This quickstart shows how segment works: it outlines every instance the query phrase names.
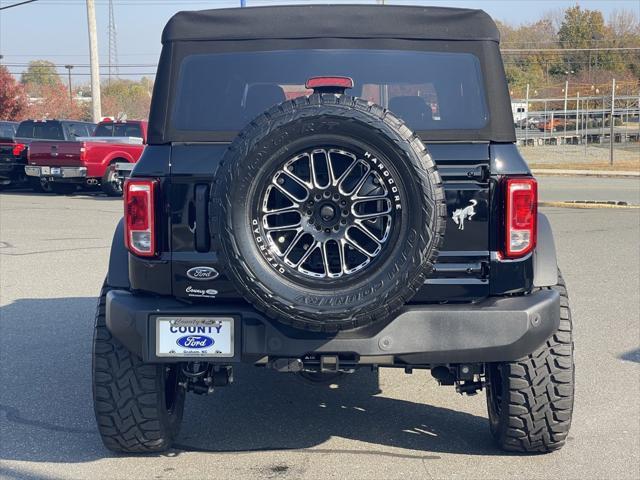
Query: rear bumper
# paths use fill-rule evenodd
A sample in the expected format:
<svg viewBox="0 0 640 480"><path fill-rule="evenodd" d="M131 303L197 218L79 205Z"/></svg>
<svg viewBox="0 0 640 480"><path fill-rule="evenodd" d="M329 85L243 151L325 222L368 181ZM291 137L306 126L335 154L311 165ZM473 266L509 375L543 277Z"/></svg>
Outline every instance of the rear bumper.
<svg viewBox="0 0 640 480"><path fill-rule="evenodd" d="M52 167L30 166L25 166L25 172L27 176L51 179L53 180L60 179L83 179L87 177L87 167Z"/></svg>
<svg viewBox="0 0 640 480"><path fill-rule="evenodd" d="M25 175L24 174L24 163L19 162L5 159L0 159L0 178L13 178Z"/></svg>
<svg viewBox="0 0 640 480"><path fill-rule="evenodd" d="M351 358L357 363L428 365L442 363L475 363L513 360L535 351L559 326L560 302L558 292L551 290L541 290L525 296L511 297L492 297L478 303L453 305L407 305L390 321L332 335L306 332L287 327L267 318L247 304L185 304L170 297L156 297L136 295L124 290L112 290L106 296L106 323L109 330L124 346L147 362L172 362L190 360L190 358L160 358L155 355L155 316L230 316L235 319L234 358L209 358L195 357L191 359L229 364L243 362L253 363L265 357L276 358L296 358L332 354Z"/></svg>

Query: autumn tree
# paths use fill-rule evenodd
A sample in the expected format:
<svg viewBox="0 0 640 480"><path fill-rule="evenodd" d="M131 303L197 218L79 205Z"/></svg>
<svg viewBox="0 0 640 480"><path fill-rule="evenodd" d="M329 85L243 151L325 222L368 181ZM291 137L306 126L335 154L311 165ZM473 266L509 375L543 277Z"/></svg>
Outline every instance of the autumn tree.
<svg viewBox="0 0 640 480"><path fill-rule="evenodd" d="M640 21L638 15L634 12L630 10L615 10L610 16L608 22L608 34L611 40L611 46L620 48L631 47L631 48L640 46ZM636 77L634 78L640 78L640 52L636 51L616 51L613 55L618 70L626 69Z"/></svg>
<svg viewBox="0 0 640 480"><path fill-rule="evenodd" d="M583 9L578 5L565 10L564 19L558 32L558 39L562 48L571 49L591 49L607 38L607 31L602 13L596 10ZM608 52L596 51L576 51L566 52L564 56L567 71L578 72L586 68L590 69L595 66L605 69L612 69L612 55Z"/></svg>
<svg viewBox="0 0 640 480"><path fill-rule="evenodd" d="M44 85L40 86L40 97L34 98L27 111L29 118L42 119L83 119L86 115L81 105L74 99L70 99L68 89L62 84L56 85Z"/></svg>
<svg viewBox="0 0 640 480"><path fill-rule="evenodd" d="M30 61L26 71L23 72L21 76L21 83L25 85L28 93L33 97L42 97L42 89L57 87L62 85L61 79L56 70L55 64L45 60Z"/></svg>
<svg viewBox="0 0 640 480"><path fill-rule="evenodd" d="M618 81L620 90L623 94L636 95L640 81L640 52L633 50L640 45L640 24L637 14L630 10L613 11L606 22L600 11L584 9L576 5L565 10L557 9L545 13L540 20L515 26L501 22L496 22L500 33L505 69L510 88L514 96L523 96L528 83L534 89L535 95L541 97L561 97L565 81L570 81L570 93L582 88L583 95L595 90L599 86L604 92L614 76Z"/></svg>
<svg viewBox="0 0 640 480"><path fill-rule="evenodd" d="M502 47L506 49L522 49L522 53L505 55L504 59L505 69L508 81L511 87L521 91L527 84L536 85L542 85L549 82L550 76L556 73L562 63L556 54L535 50L539 48L555 48L556 32L552 16L547 14L542 19L532 23L522 25L516 28L501 22L497 22L501 35Z"/></svg>
<svg viewBox="0 0 640 480"><path fill-rule="evenodd" d="M148 117L149 113L151 94L153 86L151 81L144 77L138 82L127 80L118 80L112 81L107 85L102 87L102 108L103 114L114 117L125 115L130 119L144 119Z"/></svg>
<svg viewBox="0 0 640 480"><path fill-rule="evenodd" d="M5 66L0 65L0 120L21 120L28 107L28 97L25 91L24 86L17 82Z"/></svg>

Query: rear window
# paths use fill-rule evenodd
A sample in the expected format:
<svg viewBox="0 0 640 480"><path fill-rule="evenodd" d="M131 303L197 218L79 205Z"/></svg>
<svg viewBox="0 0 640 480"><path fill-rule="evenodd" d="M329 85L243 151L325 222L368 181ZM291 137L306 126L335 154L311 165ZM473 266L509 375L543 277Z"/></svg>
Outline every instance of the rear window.
<svg viewBox="0 0 640 480"><path fill-rule="evenodd" d="M8 123L4 122L0 122L0 138L12 138L15 136L16 128L16 124Z"/></svg>
<svg viewBox="0 0 640 480"><path fill-rule="evenodd" d="M64 140L64 135L61 123L60 122L21 122L16 133L16 137L22 138L53 140Z"/></svg>
<svg viewBox="0 0 640 480"><path fill-rule="evenodd" d="M91 135L92 131L91 125L83 123L68 123L67 127L69 138L73 140L74 138L79 137L86 137Z"/></svg>
<svg viewBox="0 0 640 480"><path fill-rule="evenodd" d="M94 134L95 136L116 137L138 137L142 138L143 136L140 124L116 123L104 123L98 125Z"/></svg>
<svg viewBox="0 0 640 480"><path fill-rule="evenodd" d="M319 50L315 49L237 53L200 54L187 56L182 62L175 96L171 122L174 129L185 131L238 131L263 111L282 101L311 93L303 87L307 79L316 76L347 76L353 78L355 87L347 92L383 105L405 120L411 128L418 131L479 129L486 125L489 119L479 59L471 53L458 53L382 50Z"/></svg>

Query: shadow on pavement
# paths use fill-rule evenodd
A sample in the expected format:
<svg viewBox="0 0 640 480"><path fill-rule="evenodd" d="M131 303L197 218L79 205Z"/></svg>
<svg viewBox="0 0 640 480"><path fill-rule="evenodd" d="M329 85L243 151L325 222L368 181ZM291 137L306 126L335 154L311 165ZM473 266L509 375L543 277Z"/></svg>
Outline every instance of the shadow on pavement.
<svg viewBox="0 0 640 480"><path fill-rule="evenodd" d="M122 197L110 197L104 194L99 190L78 190L78 191L68 195L58 195L51 193L37 193L27 188L21 188L17 187L10 190L0 190L0 195L11 196L28 196L56 197L56 196L82 200L113 201L122 201Z"/></svg>
<svg viewBox="0 0 640 480"><path fill-rule="evenodd" d="M363 370L342 378L332 385L312 385L291 374L280 374L248 365L235 368L236 383L205 397L190 395L187 400L182 429L174 450L164 455L174 456L186 451L241 453L255 451L312 448L311 453L337 453L346 451L323 448L322 444L332 437L354 439L368 444L365 449L359 445L348 453L416 458L438 458L437 453L451 453L467 455L503 455L492 444L485 418L431 405L381 396L377 373ZM91 397L91 344L96 298L54 298L50 299L22 299L0 308L0 330L3 344L0 355L0 460L43 462L83 462L111 456L101 443L96 430ZM415 372L424 376L424 390L436 388L434 384L427 385L428 372ZM408 451L389 450L388 446Z"/></svg>
<svg viewBox="0 0 640 480"><path fill-rule="evenodd" d="M620 359L632 362L639 363L640 363L640 348L639 348L626 352L619 357Z"/></svg>

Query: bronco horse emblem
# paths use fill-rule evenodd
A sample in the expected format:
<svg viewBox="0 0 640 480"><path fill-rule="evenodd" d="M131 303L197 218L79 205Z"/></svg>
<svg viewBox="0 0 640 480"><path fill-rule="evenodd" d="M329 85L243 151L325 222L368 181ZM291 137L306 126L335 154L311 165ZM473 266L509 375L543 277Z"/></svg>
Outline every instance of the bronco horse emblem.
<svg viewBox="0 0 640 480"><path fill-rule="evenodd" d="M463 208L456 209L452 214L452 218L454 222L458 225L458 230L464 230L464 225L465 219L470 220L476 213L474 208L477 204L477 200L472 199L467 207Z"/></svg>

